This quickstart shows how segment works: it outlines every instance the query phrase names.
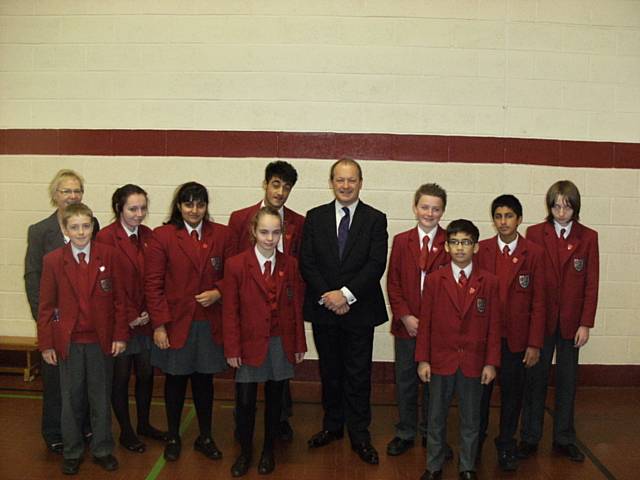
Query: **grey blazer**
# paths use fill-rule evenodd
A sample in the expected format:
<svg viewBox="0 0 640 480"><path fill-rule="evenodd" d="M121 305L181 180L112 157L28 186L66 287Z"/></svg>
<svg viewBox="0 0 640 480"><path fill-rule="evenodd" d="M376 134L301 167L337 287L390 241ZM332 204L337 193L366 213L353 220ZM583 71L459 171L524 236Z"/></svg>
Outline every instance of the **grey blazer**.
<svg viewBox="0 0 640 480"><path fill-rule="evenodd" d="M30 226L28 230L28 242L25 260L25 271L24 276L25 288L33 319L37 321L38 316L39 300L40 280L42 271L43 257L50 252L65 245L64 241L64 237L59 225L56 211L52 215ZM99 223L94 216L93 221L94 228L93 233L94 239L99 229Z"/></svg>

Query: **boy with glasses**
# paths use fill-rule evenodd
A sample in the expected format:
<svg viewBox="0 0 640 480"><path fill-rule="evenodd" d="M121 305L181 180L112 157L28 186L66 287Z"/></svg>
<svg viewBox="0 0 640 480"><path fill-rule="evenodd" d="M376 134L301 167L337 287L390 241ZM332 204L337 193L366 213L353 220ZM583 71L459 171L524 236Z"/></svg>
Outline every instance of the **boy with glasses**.
<svg viewBox="0 0 640 480"><path fill-rule="evenodd" d="M447 228L447 242L444 247L451 257L450 267L441 268L427 277L425 288L429 293L422 298L415 357L418 364L418 374L422 381L429 382L430 396L428 409L427 468L420 480L436 480L442 478L442 467L445 457L446 420L453 393L457 393L459 403L461 444L459 458L459 477L464 480L476 479L475 458L478 442L480 422L479 407L482 394L482 385L490 383L495 377L500 361L500 310L498 294L498 280L493 274L483 271L472 262L474 254L478 252L479 231L471 221L461 219L451 222Z"/></svg>

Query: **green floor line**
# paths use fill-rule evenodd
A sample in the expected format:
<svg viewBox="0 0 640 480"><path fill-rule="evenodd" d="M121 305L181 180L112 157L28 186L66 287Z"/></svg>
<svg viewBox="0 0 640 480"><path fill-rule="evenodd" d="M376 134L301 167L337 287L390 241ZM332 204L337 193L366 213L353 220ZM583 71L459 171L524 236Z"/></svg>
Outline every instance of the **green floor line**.
<svg viewBox="0 0 640 480"><path fill-rule="evenodd" d="M166 462L162 453L145 479L146 480L155 480L161 472L164 467ZM195 408L192 406L187 415L181 424L180 429L180 433L182 436L189 426L191 422L195 416Z"/></svg>

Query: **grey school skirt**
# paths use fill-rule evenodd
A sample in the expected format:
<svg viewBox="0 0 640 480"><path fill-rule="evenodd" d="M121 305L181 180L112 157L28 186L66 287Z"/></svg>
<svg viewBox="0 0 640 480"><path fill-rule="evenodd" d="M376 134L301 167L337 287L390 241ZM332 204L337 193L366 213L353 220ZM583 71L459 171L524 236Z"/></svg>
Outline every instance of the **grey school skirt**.
<svg viewBox="0 0 640 480"><path fill-rule="evenodd" d="M120 355L135 355L151 350L153 344L152 340L149 336L140 334L142 335L133 335L127 342L127 346L125 351Z"/></svg>
<svg viewBox="0 0 640 480"><path fill-rule="evenodd" d="M224 371L227 367L222 345L216 344L212 339L211 329L209 320L199 320L192 322L187 340L182 348L161 350L154 344L152 349L151 360L152 365L171 375L188 375L194 373L214 374Z"/></svg>
<svg viewBox="0 0 640 480"><path fill-rule="evenodd" d="M278 336L274 337L270 337L267 355L263 363L259 366L255 367L243 364L236 372L235 381L239 383L262 383L268 381L278 381L293 378L294 374L294 370L293 365L289 362L282 346L281 337Z"/></svg>

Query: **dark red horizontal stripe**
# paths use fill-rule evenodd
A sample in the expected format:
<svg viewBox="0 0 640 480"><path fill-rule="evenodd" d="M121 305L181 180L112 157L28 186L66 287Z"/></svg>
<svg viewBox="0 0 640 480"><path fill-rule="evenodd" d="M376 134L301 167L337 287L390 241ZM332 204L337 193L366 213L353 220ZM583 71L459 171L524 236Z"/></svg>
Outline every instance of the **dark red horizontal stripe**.
<svg viewBox="0 0 640 480"><path fill-rule="evenodd" d="M640 168L640 143L601 142L464 136L413 135L362 133L234 131L161 130L19 129L0 129L0 154L8 155L39 154L53 155L156 156L295 158L336 159L345 156L377 160L524 164L575 167L614 168Z"/></svg>

